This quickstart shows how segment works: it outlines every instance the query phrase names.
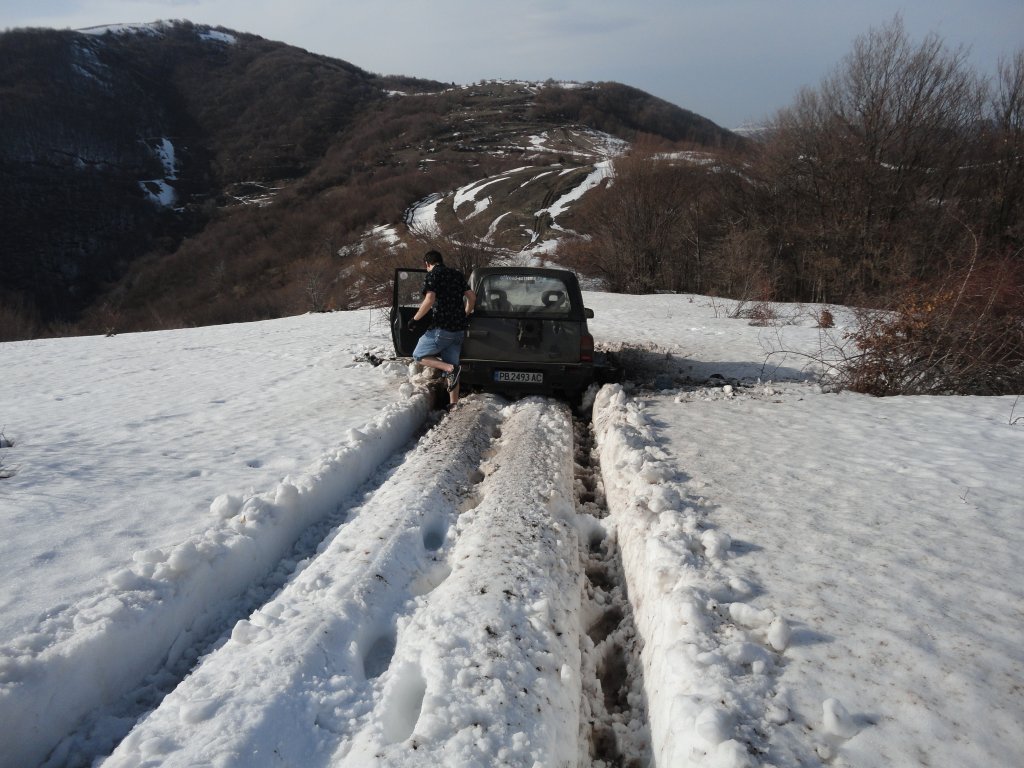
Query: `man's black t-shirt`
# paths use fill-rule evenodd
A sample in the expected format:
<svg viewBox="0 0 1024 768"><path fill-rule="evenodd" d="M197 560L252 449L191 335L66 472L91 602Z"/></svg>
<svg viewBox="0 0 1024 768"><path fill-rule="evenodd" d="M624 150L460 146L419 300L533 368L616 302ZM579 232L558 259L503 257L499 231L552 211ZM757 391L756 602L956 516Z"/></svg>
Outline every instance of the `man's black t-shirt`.
<svg viewBox="0 0 1024 768"><path fill-rule="evenodd" d="M468 318L466 314L463 297L470 288L463 273L457 270L439 264L426 274L423 290L424 294L433 291L436 297L431 312L431 326L450 331L462 331L468 327Z"/></svg>

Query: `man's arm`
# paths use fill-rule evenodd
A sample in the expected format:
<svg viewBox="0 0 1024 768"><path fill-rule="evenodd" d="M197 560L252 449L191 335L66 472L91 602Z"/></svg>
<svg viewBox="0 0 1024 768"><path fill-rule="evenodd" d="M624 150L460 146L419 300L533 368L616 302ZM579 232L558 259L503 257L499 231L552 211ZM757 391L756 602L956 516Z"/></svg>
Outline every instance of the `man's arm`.
<svg viewBox="0 0 1024 768"><path fill-rule="evenodd" d="M467 316L472 314L475 308L476 296L475 292L471 290L467 290L463 293L465 301L465 311Z"/></svg>
<svg viewBox="0 0 1024 768"><path fill-rule="evenodd" d="M414 321L418 321L420 320L429 313L436 299L436 295L432 290L425 293L420 306L412 319Z"/></svg>

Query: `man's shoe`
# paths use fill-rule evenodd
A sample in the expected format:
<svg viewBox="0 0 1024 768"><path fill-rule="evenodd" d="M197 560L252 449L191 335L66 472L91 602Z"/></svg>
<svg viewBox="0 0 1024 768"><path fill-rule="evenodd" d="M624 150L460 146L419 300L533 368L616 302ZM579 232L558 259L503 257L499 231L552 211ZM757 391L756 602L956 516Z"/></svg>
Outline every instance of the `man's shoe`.
<svg viewBox="0 0 1024 768"><path fill-rule="evenodd" d="M462 365L456 365L451 372L444 374L447 381L447 391L452 392L458 384Z"/></svg>

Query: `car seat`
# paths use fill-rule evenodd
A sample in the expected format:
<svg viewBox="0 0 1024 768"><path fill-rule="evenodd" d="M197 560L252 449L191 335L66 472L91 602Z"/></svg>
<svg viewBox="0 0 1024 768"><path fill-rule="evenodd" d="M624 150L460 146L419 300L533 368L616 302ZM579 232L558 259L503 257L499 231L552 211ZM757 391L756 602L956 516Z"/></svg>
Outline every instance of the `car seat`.
<svg viewBox="0 0 1024 768"><path fill-rule="evenodd" d="M511 304L507 299L507 295L505 291L499 289L487 290L486 296L487 298L487 308L496 312L507 312L511 311Z"/></svg>
<svg viewBox="0 0 1024 768"><path fill-rule="evenodd" d="M566 298L564 291L552 290L543 292L542 297L542 301L546 309L560 309L565 302Z"/></svg>

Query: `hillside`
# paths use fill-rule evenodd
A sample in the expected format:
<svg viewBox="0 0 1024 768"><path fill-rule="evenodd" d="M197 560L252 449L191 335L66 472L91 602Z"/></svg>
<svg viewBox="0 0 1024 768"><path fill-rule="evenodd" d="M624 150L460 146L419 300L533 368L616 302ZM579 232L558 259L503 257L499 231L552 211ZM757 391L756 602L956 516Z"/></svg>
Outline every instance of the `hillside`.
<svg viewBox="0 0 1024 768"><path fill-rule="evenodd" d="M629 141L639 136L715 147L738 139L704 118L621 84L489 83L459 87L403 76L378 76L349 63L232 30L175 22L77 31L15 30L0 35L0 102L5 117L0 131L0 203L6 212L0 234L7 246L0 257L0 293L6 302L6 339L39 332L58 321L66 332L165 327L277 316L307 309L303 284L312 270L338 275L331 261L373 226L398 223L415 203L535 158L535 135L551 136L547 160L578 167L601 156L582 147L580 132L595 131ZM549 186L535 184L536 196L519 201L526 211L554 192Z"/></svg>

